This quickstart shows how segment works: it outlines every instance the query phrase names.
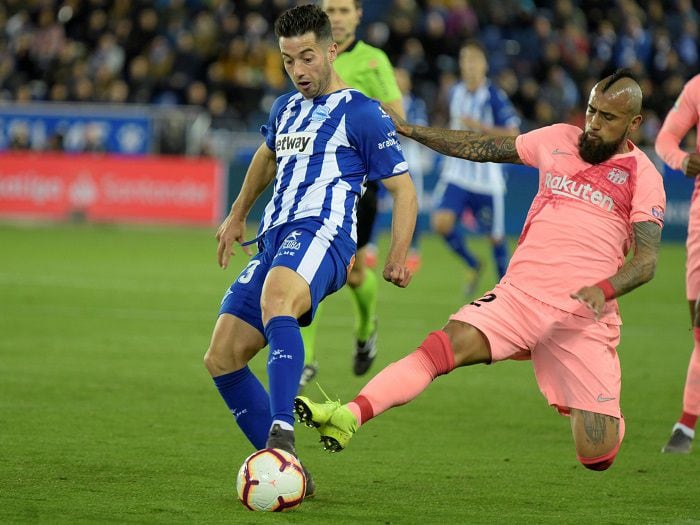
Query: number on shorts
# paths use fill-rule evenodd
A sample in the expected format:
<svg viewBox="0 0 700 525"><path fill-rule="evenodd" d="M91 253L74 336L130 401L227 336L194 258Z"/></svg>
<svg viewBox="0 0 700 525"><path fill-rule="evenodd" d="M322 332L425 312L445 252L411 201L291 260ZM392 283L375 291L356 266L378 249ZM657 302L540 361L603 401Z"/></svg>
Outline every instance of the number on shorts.
<svg viewBox="0 0 700 525"><path fill-rule="evenodd" d="M489 293L479 299L476 300L471 302L470 305L473 305L477 307L481 307L483 305L480 303L488 303L493 301L496 299L496 295L492 293Z"/></svg>
<svg viewBox="0 0 700 525"><path fill-rule="evenodd" d="M247 284L252 280L254 272L257 267L261 262L258 260L251 260L248 264L239 277L238 282L242 284Z"/></svg>

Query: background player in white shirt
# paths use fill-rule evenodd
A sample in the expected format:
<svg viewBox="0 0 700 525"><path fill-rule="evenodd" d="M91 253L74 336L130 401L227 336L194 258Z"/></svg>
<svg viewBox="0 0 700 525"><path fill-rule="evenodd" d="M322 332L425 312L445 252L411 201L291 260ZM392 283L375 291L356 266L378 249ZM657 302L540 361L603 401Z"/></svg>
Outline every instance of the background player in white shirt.
<svg viewBox="0 0 700 525"><path fill-rule="evenodd" d="M477 163L457 158L450 157L445 160L434 194L436 208L432 215L432 228L444 238L449 247L465 262L469 270L466 294L471 297L476 288L482 264L468 249L461 223L463 213L471 212L480 230L487 234L491 241L496 269L499 280L505 273L508 257L505 241L505 226L504 197L506 186L502 167L494 163ZM519 130L520 120L504 91L491 84L487 77L488 64L485 52L478 42L468 41L461 48L459 58L461 80L450 91L450 129L467 130L498 136L516 136Z"/></svg>

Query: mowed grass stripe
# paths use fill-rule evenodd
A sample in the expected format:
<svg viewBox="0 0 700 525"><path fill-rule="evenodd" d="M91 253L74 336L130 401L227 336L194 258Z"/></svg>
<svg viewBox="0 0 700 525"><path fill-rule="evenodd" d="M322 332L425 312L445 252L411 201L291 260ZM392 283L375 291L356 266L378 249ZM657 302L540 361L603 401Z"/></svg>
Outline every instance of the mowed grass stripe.
<svg viewBox="0 0 700 525"><path fill-rule="evenodd" d="M289 516L252 514L235 500L233 477L250 450L201 364L222 294L247 260L237 255L226 272L216 266L213 230L74 226L0 227L0 519L4 523L407 523L698 523L700 453L679 457L659 453L680 410L683 382L692 343L684 289L684 246L664 244L655 281L620 300L624 322L620 354L623 370L622 406L627 418L627 437L614 467L606 473L587 472L576 461L567 420L556 415L539 393L529 363L509 363L458 370L439 379L412 404L392 410L363 427L343 454L324 454L313 430L298 427L297 448L317 480L318 495ZM381 283L379 299L380 351L371 374L415 348L430 330L438 329L463 302L462 268L440 239L427 235L423 241L423 267L406 291ZM320 386L345 401L355 395L370 377L356 378L351 372L353 314L346 290L327 298L317 338ZM484 260L490 261L490 245L477 239L471 245ZM250 363L264 381L266 351ZM483 277L483 291L495 280L492 269ZM380 261L388 242L382 236ZM308 394L321 397L313 384Z"/></svg>

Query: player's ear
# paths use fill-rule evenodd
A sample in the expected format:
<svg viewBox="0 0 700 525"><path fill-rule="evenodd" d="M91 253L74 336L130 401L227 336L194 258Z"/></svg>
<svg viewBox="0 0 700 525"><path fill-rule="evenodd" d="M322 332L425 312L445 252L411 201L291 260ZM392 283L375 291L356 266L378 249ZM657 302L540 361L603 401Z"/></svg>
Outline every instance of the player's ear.
<svg viewBox="0 0 700 525"><path fill-rule="evenodd" d="M331 42L328 47L328 56L330 61L333 62L337 57L338 51L337 53L338 48L337 43L336 43L332 41Z"/></svg>
<svg viewBox="0 0 700 525"><path fill-rule="evenodd" d="M643 118L641 114L638 114L632 118L631 123L630 121L629 131L634 131L638 130L641 125Z"/></svg>

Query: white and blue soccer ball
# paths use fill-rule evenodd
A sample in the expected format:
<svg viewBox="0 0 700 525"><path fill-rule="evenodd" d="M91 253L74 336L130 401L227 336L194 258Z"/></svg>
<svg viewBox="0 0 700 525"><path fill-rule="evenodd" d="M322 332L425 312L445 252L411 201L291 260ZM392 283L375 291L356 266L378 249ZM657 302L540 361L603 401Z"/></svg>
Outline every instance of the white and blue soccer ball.
<svg viewBox="0 0 700 525"><path fill-rule="evenodd" d="M306 480L303 469L298 459L291 454L283 450L275 448L266 448L253 453L244 461L238 472L236 486L239 499L247 508L254 511L277 512L294 510L300 506L304 498L306 487Z"/></svg>

